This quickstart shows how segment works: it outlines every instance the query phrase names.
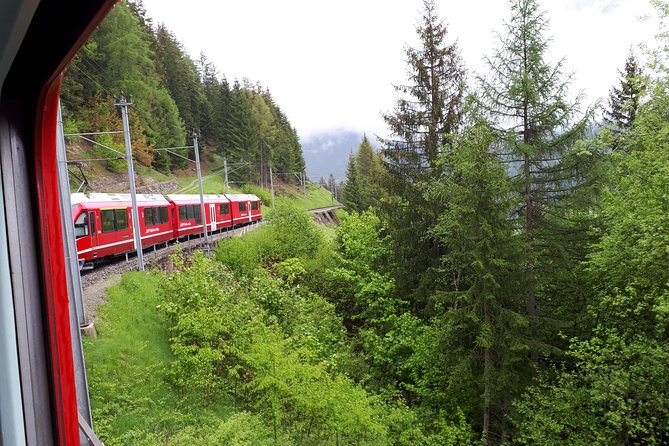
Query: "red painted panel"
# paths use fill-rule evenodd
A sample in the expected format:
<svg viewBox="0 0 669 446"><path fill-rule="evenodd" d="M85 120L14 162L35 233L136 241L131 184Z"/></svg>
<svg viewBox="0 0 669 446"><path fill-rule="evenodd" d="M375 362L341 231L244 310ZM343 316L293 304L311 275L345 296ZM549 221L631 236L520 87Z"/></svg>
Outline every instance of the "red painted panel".
<svg viewBox="0 0 669 446"><path fill-rule="evenodd" d="M55 432L59 445L79 445L78 417L70 327L70 321L62 231L56 156L56 126L60 79L42 91L38 108L43 114L36 116L35 155L36 184L42 253L42 260L47 331L49 336L50 357L54 399L54 417L56 421Z"/></svg>

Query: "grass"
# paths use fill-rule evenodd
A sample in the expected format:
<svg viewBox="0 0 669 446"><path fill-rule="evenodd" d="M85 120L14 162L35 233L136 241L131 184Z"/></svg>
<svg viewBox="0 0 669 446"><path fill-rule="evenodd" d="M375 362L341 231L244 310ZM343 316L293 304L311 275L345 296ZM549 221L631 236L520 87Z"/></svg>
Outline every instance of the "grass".
<svg viewBox="0 0 669 446"><path fill-rule="evenodd" d="M235 410L225 402L208 403L178 392L170 384L170 370L173 359L169 344L169 334L158 308L160 299L156 291L159 283L159 273L125 273L120 284L109 289L108 302L98 312L100 319L97 325L98 338L84 338L84 347L95 430L106 446L130 444L161 444L188 426L213 424L227 418Z"/></svg>

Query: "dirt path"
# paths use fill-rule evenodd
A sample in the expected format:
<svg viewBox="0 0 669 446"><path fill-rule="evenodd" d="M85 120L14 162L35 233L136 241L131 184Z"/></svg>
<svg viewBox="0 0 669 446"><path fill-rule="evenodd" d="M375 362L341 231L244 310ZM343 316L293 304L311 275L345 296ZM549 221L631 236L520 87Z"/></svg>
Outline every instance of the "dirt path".
<svg viewBox="0 0 669 446"><path fill-rule="evenodd" d="M84 305L86 316L86 322L93 322L96 318L96 313L99 305L107 300L107 289L112 286L119 284L121 280L121 274L111 275L101 280L92 283L83 289L84 297Z"/></svg>

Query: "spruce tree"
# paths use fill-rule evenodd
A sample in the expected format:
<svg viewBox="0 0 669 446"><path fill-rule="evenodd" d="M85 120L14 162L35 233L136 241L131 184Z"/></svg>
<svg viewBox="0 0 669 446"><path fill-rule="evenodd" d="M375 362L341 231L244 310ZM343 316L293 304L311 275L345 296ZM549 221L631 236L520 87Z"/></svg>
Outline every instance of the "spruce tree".
<svg viewBox="0 0 669 446"><path fill-rule="evenodd" d="M515 182L518 205L514 213L525 240L525 289L527 312L533 322L534 330L548 325L538 322L542 314L538 308L540 300L548 305L543 315L556 316L568 304L555 280L567 280L563 271L573 271L584 256L582 249L587 243L584 239L589 223L586 203L584 212L579 214L574 201L579 189L583 190L589 179L587 175L595 158L591 152L576 143L583 137L591 114L590 110L575 120L579 107L578 101L569 103L567 96L570 77L564 74L564 59L553 66L546 60L549 40L545 35L549 25L544 13L540 11L538 0L510 0L511 19L505 23L506 32L501 38L500 47L487 61L490 71L489 78L480 79L482 104L494 121L500 136L498 153L508 165ZM535 359L540 351L546 353L551 349L541 343L542 336L535 334L536 342L533 352Z"/></svg>
<svg viewBox="0 0 669 446"><path fill-rule="evenodd" d="M355 154L351 153L349 156L346 175L346 182L343 194L343 198L342 202L349 211L361 211L360 188L358 168Z"/></svg>
<svg viewBox="0 0 669 446"><path fill-rule="evenodd" d="M435 278L434 271L437 266L441 248L436 241L427 236L428 229L434 225L439 210L422 196L421 183L438 176L437 158L440 152L449 147L449 142L461 126L462 100L465 89L465 73L456 44L447 42L447 28L439 17L434 0L424 0L421 20L416 30L420 43L418 47L406 49L409 77L407 85L394 86L400 96L393 111L383 116L390 129L392 139L382 140L382 153L388 172L384 179L388 196L382 207L394 243L398 266L395 279L401 294L412 297L414 310L421 311L425 309Z"/></svg>
<svg viewBox="0 0 669 446"><path fill-rule="evenodd" d="M448 144L449 135L457 132L461 122L461 109L465 85L464 81L465 73L456 43L446 44L447 28L439 16L434 0L424 0L421 22L416 29L420 42L420 48L406 48L409 76L409 83L405 85L395 85L395 90L401 94L392 112L383 116L395 139L384 140L384 153L388 160L392 171L406 177L407 181L420 179L436 160L443 146Z"/></svg>
<svg viewBox="0 0 669 446"><path fill-rule="evenodd" d="M625 63L624 71L618 71L621 77L619 87L613 87L609 93L608 108L604 110L604 120L605 126L615 134L613 145L614 151L620 143L620 134L624 133L630 130L639 110L641 97L645 90L645 84L641 68L635 56L634 52L630 50Z"/></svg>
<svg viewBox="0 0 669 446"><path fill-rule="evenodd" d="M438 308L434 321L439 341L432 366L441 367L445 370L446 399L454 406L467 410L470 420L481 427L484 445L500 444L509 432L507 417L513 397L518 394L528 373L524 353L528 347L525 332L526 316L517 311L523 304L520 282L521 270L519 259L522 245L508 217L513 209L512 187L502 163L492 155L495 140L493 131L486 122L480 120L466 131L454 143L454 150L442 160L450 167L430 184L426 197L442 204L444 210L431 233L445 246L445 252L441 258L440 275L434 300Z"/></svg>

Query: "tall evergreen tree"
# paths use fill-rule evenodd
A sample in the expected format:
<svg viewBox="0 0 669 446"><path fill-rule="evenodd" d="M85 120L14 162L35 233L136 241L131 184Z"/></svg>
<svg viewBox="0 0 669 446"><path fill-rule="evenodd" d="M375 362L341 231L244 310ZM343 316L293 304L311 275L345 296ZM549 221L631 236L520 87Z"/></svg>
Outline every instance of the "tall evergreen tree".
<svg viewBox="0 0 669 446"><path fill-rule="evenodd" d="M441 275L435 300L439 309L434 323L439 341L435 348L441 351L433 356L436 366L444 369L446 382L441 383L452 406L465 408L476 425L481 426L484 445L501 444L510 432L507 419L512 399L522 388L528 367L524 353L528 348L525 334L526 316L517 312L522 306L520 255L521 244L508 217L513 208L511 186L504 167L491 153L494 142L494 133L485 122L480 121L454 142L454 151L442 159L449 167L438 180L431 182L427 197L441 203L445 209L432 231L446 248L441 258Z"/></svg>
<svg viewBox="0 0 669 446"><path fill-rule="evenodd" d="M205 97L197 69L194 63L187 55L179 42L174 35L161 24L157 28L154 34L153 48L156 56L156 63L158 71L176 104L180 115L187 127L199 129L200 125L202 109L204 108Z"/></svg>
<svg viewBox="0 0 669 446"><path fill-rule="evenodd" d="M346 208L352 211L360 211L361 207L360 190L360 185L358 167L356 160L356 156L354 153L350 153L347 167L345 188L344 189L342 202Z"/></svg>
<svg viewBox="0 0 669 446"><path fill-rule="evenodd" d="M619 87L613 87L609 94L608 109L604 110L604 120L606 127L616 134L613 144L614 151L620 143L619 134L624 133L630 130L639 110L641 97L645 90L645 82L643 78L643 74L635 55L631 49L625 63L624 71L618 71L621 77Z"/></svg>
<svg viewBox="0 0 669 446"><path fill-rule="evenodd" d="M501 38L500 48L487 60L491 75L486 79L480 79L482 103L494 120L501 136L499 153L510 166L519 203L515 213L526 242L525 276L525 288L527 311L536 328L547 324L539 324L538 320L542 315L538 309L538 301L546 303L545 315L554 315L567 304L567 299L559 295L554 281L566 275L559 277L560 271L572 271L583 257L584 237L589 223L586 211L579 215L572 198L585 183L593 158L592 153L577 144L584 134L591 112L574 121L579 102L571 103L566 98L570 78L563 74L564 60L552 66L546 59L549 39L544 36L549 24L537 0L510 0L511 19L505 24L506 32ZM537 356L540 350L548 351L537 333L533 356Z"/></svg>
<svg viewBox="0 0 669 446"><path fill-rule="evenodd" d="M384 115L384 119L388 125L395 140L384 140L384 153L388 160L392 170L406 177L408 181L420 179L425 171L436 159L443 146L448 144L449 135L455 133L460 126L462 101L465 88L464 78L465 74L456 43L446 44L447 28L439 16L434 0L424 0L422 18L416 31L420 40L420 48L406 48L406 55L409 66L409 84L394 86L401 95L391 113Z"/></svg>
<svg viewBox="0 0 669 446"><path fill-rule="evenodd" d="M437 176L436 162L439 154L458 130L461 124L462 100L465 88L465 73L456 44L447 42L447 28L438 15L436 4L433 0L424 0L421 20L416 30L421 45L406 50L409 76L409 83L394 87L401 95L393 111L384 117L394 139L382 140L382 152L389 174L386 178L386 186L389 196L382 208L388 224L388 229L396 246L397 264L396 278L398 287L403 295L412 296L415 311L423 311L431 292L440 253L439 243L427 236L428 229L434 225L439 211L433 204L425 200L421 188L421 182Z"/></svg>

